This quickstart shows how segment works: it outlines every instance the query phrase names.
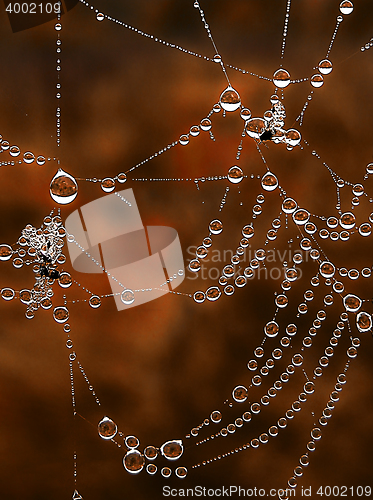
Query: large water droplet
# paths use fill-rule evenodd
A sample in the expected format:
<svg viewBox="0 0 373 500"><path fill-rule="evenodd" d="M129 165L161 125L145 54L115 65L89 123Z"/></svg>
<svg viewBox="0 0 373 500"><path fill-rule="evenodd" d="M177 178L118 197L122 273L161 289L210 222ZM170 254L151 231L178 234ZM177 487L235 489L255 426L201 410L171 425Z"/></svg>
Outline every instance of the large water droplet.
<svg viewBox="0 0 373 500"><path fill-rule="evenodd" d="M357 296L352 294L347 294L343 299L344 306L347 312L356 312L361 308L362 304L362 300Z"/></svg>
<svg viewBox="0 0 373 500"><path fill-rule="evenodd" d="M143 455L137 450L129 450L123 459L123 465L127 472L134 474L141 472L143 468L145 463L145 459Z"/></svg>
<svg viewBox="0 0 373 500"><path fill-rule="evenodd" d="M294 222L298 225L303 225L307 223L310 217L310 213L307 210L303 209L299 209L294 212L292 217L293 217Z"/></svg>
<svg viewBox="0 0 373 500"><path fill-rule="evenodd" d="M365 332L371 330L372 326L372 318L370 314L366 312L362 311L357 314L356 320L356 324L357 328L360 332Z"/></svg>
<svg viewBox="0 0 373 500"><path fill-rule="evenodd" d="M245 402L247 399L248 395L248 391L246 387L241 385L239 385L234 388L232 392L232 396L235 402Z"/></svg>
<svg viewBox="0 0 373 500"><path fill-rule="evenodd" d="M186 477L187 473L188 472L186 467L179 467L175 470L175 474L178 478L182 478L181 479Z"/></svg>
<svg viewBox="0 0 373 500"><path fill-rule="evenodd" d="M335 272L335 267L332 263L328 261L325 261L320 264L319 269L320 274L325 278L330 278L334 276Z"/></svg>
<svg viewBox="0 0 373 500"><path fill-rule="evenodd" d="M63 323L67 321L69 317L69 312L67 308L65 307L59 306L61 307L56 307L53 312L53 317L57 323Z"/></svg>
<svg viewBox="0 0 373 500"><path fill-rule="evenodd" d="M236 110L240 107L241 103L240 97L238 93L230 86L228 86L223 92L220 97L219 101L222 108L226 111L231 112Z"/></svg>
<svg viewBox="0 0 373 500"><path fill-rule="evenodd" d="M219 423L222 419L222 415L220 411L216 410L211 413L210 418L213 423Z"/></svg>
<svg viewBox="0 0 373 500"><path fill-rule="evenodd" d="M356 218L355 220L355 215L351 212L344 212L340 218L339 222L342 228L345 229L351 229L355 226Z"/></svg>
<svg viewBox="0 0 373 500"><path fill-rule="evenodd" d="M320 73L324 75L330 74L332 70L332 68L333 70L331 61L327 59L324 59L319 63L318 68Z"/></svg>
<svg viewBox="0 0 373 500"><path fill-rule="evenodd" d="M183 453L183 445L181 440L172 440L166 442L161 446L160 451L161 453L166 459L171 460L176 460L180 458Z"/></svg>
<svg viewBox="0 0 373 500"><path fill-rule="evenodd" d="M158 452L156 448L154 446L150 445L145 448L144 453L145 457L149 460L154 460L158 456Z"/></svg>
<svg viewBox="0 0 373 500"><path fill-rule="evenodd" d="M323 78L324 77L320 74L315 74L311 77L310 81L311 85L316 88L320 88L323 84L324 83Z"/></svg>
<svg viewBox="0 0 373 500"><path fill-rule="evenodd" d="M221 290L217 287L209 287L206 291L206 298L210 301L215 301L219 299L221 295Z"/></svg>
<svg viewBox="0 0 373 500"><path fill-rule="evenodd" d="M121 294L121 301L126 305L131 305L135 300L135 296L133 291L129 289L125 289Z"/></svg>
<svg viewBox="0 0 373 500"><path fill-rule="evenodd" d="M261 182L262 188L267 191L271 191L275 190L278 186L278 180L276 176L272 173L268 172L262 177Z"/></svg>
<svg viewBox="0 0 373 500"><path fill-rule="evenodd" d="M282 208L283 212L288 214L292 213L296 210L297 206L297 202L293 199L291 198L287 198L283 201L282 206Z"/></svg>
<svg viewBox="0 0 373 500"><path fill-rule="evenodd" d="M217 219L214 220L209 223L209 229L211 233L216 235L221 233L223 229L223 225L221 221Z"/></svg>
<svg viewBox="0 0 373 500"><path fill-rule="evenodd" d="M353 12L354 7L352 2L349 0L343 0L340 4L340 12L345 15L347 15Z"/></svg>
<svg viewBox="0 0 373 500"><path fill-rule="evenodd" d="M280 69L276 70L273 75L273 82L275 86L279 88L283 88L287 87L290 83L290 75L288 71L280 68Z"/></svg>
<svg viewBox="0 0 373 500"><path fill-rule="evenodd" d="M279 327L278 323L274 321L271 321L267 323L264 328L264 333L269 337L276 337L279 331Z"/></svg>
<svg viewBox="0 0 373 500"><path fill-rule="evenodd" d="M293 147L299 145L299 144L301 140L301 135L299 131L295 129L290 129L286 131L285 135L285 139L286 143Z"/></svg>
<svg viewBox="0 0 373 500"><path fill-rule="evenodd" d="M98 427L98 432L101 438L107 440L109 440L113 438L117 433L117 426L113 420L106 416L99 422Z"/></svg>
<svg viewBox="0 0 373 500"><path fill-rule="evenodd" d="M233 166L229 169L228 174L228 180L232 183L236 184L242 181L243 177L243 172L241 168L237 166Z"/></svg>
<svg viewBox="0 0 373 500"><path fill-rule="evenodd" d="M104 192L108 193L112 192L115 188L115 183L114 179L110 178L105 178L101 183L101 188Z"/></svg>
<svg viewBox="0 0 373 500"><path fill-rule="evenodd" d="M246 121L246 132L248 136L254 138L258 139L265 131L266 123L264 119L260 118L252 118Z"/></svg>
<svg viewBox="0 0 373 500"><path fill-rule="evenodd" d="M12 249L9 245L5 244L1 244L0 247L0 260L3 261L9 260L12 256L13 255L13 251Z"/></svg>
<svg viewBox="0 0 373 500"><path fill-rule="evenodd" d="M76 197L78 193L78 186L76 181L74 177L69 174L61 169L60 168L53 178L50 184L50 194L52 198L56 203L61 204L68 204L72 202Z"/></svg>
<svg viewBox="0 0 373 500"><path fill-rule="evenodd" d="M1 289L1 296L4 300L8 301L13 299L15 296L15 291L11 288L6 287L6 288Z"/></svg>

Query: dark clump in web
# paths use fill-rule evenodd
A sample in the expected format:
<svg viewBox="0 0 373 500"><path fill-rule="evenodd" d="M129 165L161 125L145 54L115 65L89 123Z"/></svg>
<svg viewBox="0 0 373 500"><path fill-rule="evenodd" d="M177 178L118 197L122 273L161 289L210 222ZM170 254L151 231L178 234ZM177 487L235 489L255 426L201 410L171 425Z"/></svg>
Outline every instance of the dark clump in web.
<svg viewBox="0 0 373 500"><path fill-rule="evenodd" d="M262 142L271 140L273 136L273 132L270 130L266 130L260 135L260 139Z"/></svg>

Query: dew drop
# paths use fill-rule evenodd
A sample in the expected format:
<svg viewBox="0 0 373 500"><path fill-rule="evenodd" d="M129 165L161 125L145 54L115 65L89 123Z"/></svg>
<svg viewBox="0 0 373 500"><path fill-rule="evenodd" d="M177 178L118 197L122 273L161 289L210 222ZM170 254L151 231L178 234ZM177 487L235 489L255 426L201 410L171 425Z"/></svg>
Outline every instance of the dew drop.
<svg viewBox="0 0 373 500"><path fill-rule="evenodd" d="M123 464L126 471L132 474L136 474L142 471L143 468L145 464L145 460L144 456L137 450L136 449L132 450L129 450L126 454L123 459Z"/></svg>
<svg viewBox="0 0 373 500"><path fill-rule="evenodd" d="M120 297L122 302L126 305L131 305L135 300L135 296L133 291L129 289L125 289L121 294L121 296Z"/></svg>
<svg viewBox="0 0 373 500"><path fill-rule="evenodd" d="M262 177L261 182L262 188L267 191L271 191L275 190L278 186L278 180L276 176L272 173L268 172Z"/></svg>
<svg viewBox="0 0 373 500"><path fill-rule="evenodd" d="M241 168L237 166L232 166L228 171L228 179L231 183L236 184L242 181L244 175L242 170Z"/></svg>
<svg viewBox="0 0 373 500"><path fill-rule="evenodd" d="M93 308L95 309L100 307L101 305L101 301L100 297L96 295L92 295L89 300L89 305Z"/></svg>
<svg viewBox="0 0 373 500"><path fill-rule="evenodd" d="M61 204L67 204L72 202L76 197L78 193L78 186L76 181L74 177L69 174L61 169L58 169L57 173L53 178L50 184L50 194L52 198L56 203Z"/></svg>
<svg viewBox="0 0 373 500"><path fill-rule="evenodd" d="M340 12L345 15L347 15L353 12L354 7L352 2L349 0L343 0L340 4L339 9L340 7Z"/></svg>
<svg viewBox="0 0 373 500"><path fill-rule="evenodd" d="M246 401L248 396L247 393L248 392L246 387L241 385L239 385L234 388L232 392L232 396L234 400L235 401L241 403Z"/></svg>
<svg viewBox="0 0 373 500"><path fill-rule="evenodd" d="M223 225L221 221L217 219L213 220L212 220L209 225L209 229L211 233L216 235L221 233L223 230Z"/></svg>
<svg viewBox="0 0 373 500"><path fill-rule="evenodd" d="M183 445L181 440L172 440L166 442L161 446L160 451L163 457L164 456L166 459L171 460L175 460L179 459L182 455L184 450Z"/></svg>
<svg viewBox="0 0 373 500"><path fill-rule="evenodd" d="M106 416L99 422L98 427L98 432L101 438L107 440L109 440L113 438L117 433L117 426L114 421L109 418L109 417Z"/></svg>
<svg viewBox="0 0 373 500"><path fill-rule="evenodd" d="M115 183L114 179L110 178L105 178L101 183L101 188L104 192L108 193L112 192L115 188Z"/></svg>
<svg viewBox="0 0 373 500"><path fill-rule="evenodd" d="M1 261L5 261L9 260L12 256L13 255L13 251L11 247L9 245L5 244L1 244L0 247L0 259Z"/></svg>
<svg viewBox="0 0 373 500"><path fill-rule="evenodd" d="M283 88L287 87L290 83L290 75L288 71L284 69L280 68L281 69L276 70L273 75L273 82L275 86L279 88Z"/></svg>
<svg viewBox="0 0 373 500"><path fill-rule="evenodd" d="M59 306L61 307L56 307L53 312L53 317L56 322L61 324L66 322L68 320L69 316L69 312L67 308L65 307Z"/></svg>
<svg viewBox="0 0 373 500"><path fill-rule="evenodd" d="M223 92L220 97L219 103L223 109L224 110L230 112L237 110L240 107L241 103L240 97L238 93L230 86L228 86Z"/></svg>
<svg viewBox="0 0 373 500"><path fill-rule="evenodd" d="M311 77L310 81L311 85L315 88L320 88L323 84L324 83L323 76L320 74L315 74Z"/></svg>

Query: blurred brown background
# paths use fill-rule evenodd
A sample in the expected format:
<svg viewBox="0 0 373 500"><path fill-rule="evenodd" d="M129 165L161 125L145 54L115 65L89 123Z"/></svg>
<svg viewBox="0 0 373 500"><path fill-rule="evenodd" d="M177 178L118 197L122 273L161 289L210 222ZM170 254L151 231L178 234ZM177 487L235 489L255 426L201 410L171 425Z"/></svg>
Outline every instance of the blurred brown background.
<svg viewBox="0 0 373 500"><path fill-rule="evenodd" d="M66 336L47 311L39 311L31 322L24 317L24 306L18 302L0 304L0 415L1 499L69 499L73 492L72 459L75 438L78 455L78 488L85 500L162 497L162 485L184 488L196 486L284 487L306 446L312 426L326 404L337 374L343 370L349 339L345 333L325 375L317 382L317 392L281 435L256 450L249 450L191 472L190 466L248 442L280 418L303 387L304 377L298 374L258 418L231 437L188 450L178 464L190 468L187 479L127 475L121 463L123 451L98 438L95 426L102 416L109 415L126 435L135 434L143 446L183 437L215 409L225 409L227 424L248 408L247 403L229 410L223 403L237 384L249 385L250 375L245 365L262 339L263 325L274 315L273 292L279 289L279 281L260 280L213 304L198 305L186 297L169 296L118 314L113 301L107 299L98 310L91 310L86 303L70 305L70 321L75 350L103 404L97 408L81 376L76 372L77 409L94 427L78 418L74 432L70 393ZM4 11L0 15L1 64L0 129L3 138L27 151L61 158L61 166L77 177L107 177L125 171L176 139L204 118L227 85L219 66L159 44L108 21L97 22L93 13L80 4L63 17L61 65L61 148L55 147L56 37L52 22L14 35ZM316 89L301 131L304 138L339 175L354 183L361 182L367 164L372 161L372 104L373 49L361 54L360 47L371 38L372 2L356 1L355 11L342 22L331 56L333 71L321 89ZM372 335L363 334L358 358L352 362L342 397L299 485L361 486L372 484ZM271 0L201 1L220 53L227 63L270 77L279 66L285 1ZM206 235L209 221L219 215L218 207L226 185L224 181L202 185L199 192L192 183L129 182L124 187L133 187L145 225L166 224L178 230L186 259L189 245L198 245ZM105 1L94 3L98 9L155 36L210 57L215 55L192 1L159 0ZM243 125L237 112L225 118L214 116L215 144L204 133L185 148L179 146L135 171L133 178L224 175L233 164ZM1 167L1 241L12 244L28 222L37 227L54 206L47 189L58 166L52 160L43 167L26 165ZM294 78L310 77L319 61L325 57L338 13L338 1L300 0L292 4L284 66ZM283 145L271 145L263 152L283 187L314 214L335 215L335 187L328 173L308 150L286 151ZM232 190L221 216L225 229L212 248L221 250L237 247L242 225L251 221L251 208L260 189L258 181L249 181ZM255 116L263 116L273 90L273 84L230 70L231 82ZM347 244L325 242L326 253L337 266L361 268L371 264L371 244L355 234ZM305 368L311 372L327 343L343 308L337 298L309 353ZM290 128L302 108L311 87L307 81L285 90L286 128ZM31 288L33 281L31 269L14 270L10 263L1 265L1 287ZM278 194L267 194L264 213L255 224L259 229L258 247L280 208ZM250 139L245 139L240 164L246 174L263 175L263 165ZM79 182L79 197L62 211L63 218L83 204L103 195L98 184ZM304 280L293 287L289 309L278 314L283 332L310 281ZM111 293L106 278L78 274L75 278L95 293ZM303 338L327 290L320 285L309 313L297 322ZM187 279L178 290L189 294L214 283ZM371 280L345 285L371 300ZM372 207L365 197L356 211L361 222L366 221ZM288 240L298 234L291 229L276 241L276 248L288 249ZM68 290L69 299L86 298L76 286ZM351 195L348 187L342 192L346 211ZM304 277L309 278L317 269L309 264ZM291 353L285 352L282 366L290 362ZM255 390L250 402L261 396L263 390ZM56 284L55 305L62 300ZM277 339L269 343L269 350L277 346ZM370 179L366 190L373 191Z"/></svg>

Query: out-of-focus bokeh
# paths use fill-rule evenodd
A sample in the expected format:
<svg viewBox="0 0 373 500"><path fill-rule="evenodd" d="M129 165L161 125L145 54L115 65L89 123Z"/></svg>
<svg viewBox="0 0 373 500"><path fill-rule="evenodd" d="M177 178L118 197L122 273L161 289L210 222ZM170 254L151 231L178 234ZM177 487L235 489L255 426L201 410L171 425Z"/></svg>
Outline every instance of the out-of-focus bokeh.
<svg viewBox="0 0 373 500"><path fill-rule="evenodd" d="M245 402L230 409L225 403L236 384L250 385L251 374L245 366L263 337L263 327L275 314L274 291L280 291L280 279L258 279L215 303L196 304L191 298L172 294L119 313L112 299L103 300L99 310L89 308L83 287L101 295L111 293L107 277L75 273L68 262L65 266L79 283L67 291L73 347L102 403L97 407L78 368L75 375L77 410L86 420L72 416L66 335L48 311L39 310L31 322L24 317L25 307L18 301L0 303L0 416L1 498L55 500L70 498L74 489L73 450L78 450L78 488L85 500L104 500L162 498L162 487L189 488L199 485L208 488L235 485L245 488L284 488L306 447L312 429L328 400L338 374L343 370L350 341L347 327L324 375L316 381L317 390L281 434L256 450L249 449L192 470L192 466L244 445L277 421L302 389L305 379L300 371L261 414L231 436L191 448L185 436L216 409L224 411L226 425L250 407ZM57 54L55 21L13 34L4 7L0 14L1 67L0 130L2 137L23 150L53 158L44 165L1 166L0 243L14 244L28 222L37 228L54 207L48 186L57 169L57 156L65 170L79 179L112 177L132 167L179 138L208 114L227 84L220 65L158 43L108 20L97 21L94 11L80 3L62 17L61 54ZM372 2L357 0L353 14L344 16L330 56L334 69L320 89L313 89L308 81L285 88L286 128L297 127L311 146L287 151L284 145L261 145L264 156L283 188L316 215L336 215L336 188L323 162L352 184L362 181L367 163L372 162L372 102L373 50L359 51L371 36ZM132 172L124 186L133 188L144 225L165 225L177 229L186 262L207 234L210 220L221 217L225 231L213 241L216 260L205 263L205 278L196 278L189 270L178 291L190 295L215 283L217 271L229 262L223 251L237 249L242 225L251 221L251 209L260 190L260 181L246 179L237 187L232 185L223 211L218 210L228 181L199 183L199 191L193 182L157 182L138 179L203 177L225 175L234 163L244 124L238 112L213 115L215 143L203 132L186 146L178 145ZM358 357L352 361L340 399L298 484L315 492L319 486L368 486L372 477L372 334L364 333ZM219 51L226 63L269 78L279 66L286 0L200 0ZM212 58L215 53L192 0L96 1L95 9L161 39ZM293 79L309 78L327 51L339 13L339 1L292 0L284 64ZM113 418L125 435L136 435L143 446L159 446L168 439L183 439L187 449L177 465L184 465L190 470L186 479L151 477L144 471L133 477L122 466L123 450L98 438L96 425L105 414ZM326 309L328 316L309 351L305 368L310 376L344 308L338 295L333 306L325 307L322 300L327 288L321 283L307 315L297 320L300 338L304 337L318 309ZM230 81L254 116L263 116L274 88L273 83L227 68ZM322 247L339 268L372 267L372 242L355 234L348 243L326 241ZM278 314L282 336L287 323L294 321L296 308L317 269L310 261L289 296L292 306ZM14 269L11 263L1 263L1 287L30 288L34 282L31 268ZM267 193L262 215L255 222L259 247L281 207L279 194ZM239 164L246 175L263 175L265 168L252 140L246 136ZM98 183L80 181L77 200L61 209L62 219L81 206L103 195ZM281 228L275 249L292 255L298 244L296 230ZM371 278L357 283L345 279L346 288L368 300L364 308L371 308ZM366 181L368 194L354 210L362 223L372 211L373 180ZM296 120L311 90L315 90L301 128ZM61 106L61 147L56 148L56 106ZM56 100L56 59L60 58L61 99ZM348 210L351 194L349 186L341 191L344 210ZM201 439L221 429L212 423L201 432ZM62 304L62 292L55 284L54 304ZM259 387L248 397L252 403L262 395ZM292 357L284 348L283 369ZM279 255L272 266L283 267ZM315 149L322 160L310 154Z"/></svg>

